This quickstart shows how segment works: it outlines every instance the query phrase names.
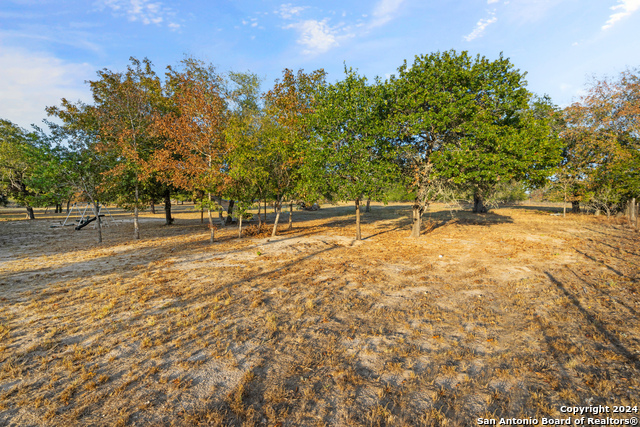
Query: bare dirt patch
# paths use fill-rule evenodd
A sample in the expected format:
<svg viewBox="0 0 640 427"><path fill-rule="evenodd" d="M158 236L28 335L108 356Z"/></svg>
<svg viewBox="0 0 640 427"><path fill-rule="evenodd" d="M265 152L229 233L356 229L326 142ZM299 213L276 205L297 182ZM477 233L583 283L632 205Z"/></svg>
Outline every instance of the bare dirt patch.
<svg viewBox="0 0 640 427"><path fill-rule="evenodd" d="M117 211L117 223L104 230L104 245L98 246L91 226L76 232L72 227L50 228L64 214L37 221L0 221L0 425L474 425L477 417L561 417L561 405L637 405L640 401L640 298L639 294L640 240L637 233L615 220L577 215L561 218L535 207L502 208L485 215L434 210L426 218L427 233L417 240L408 240L410 211L407 205L375 206L363 219L363 241L356 243L352 206L328 206L317 212L294 211L294 229L281 224L279 236L236 239L237 228L218 228L215 245L208 245L208 231L189 207L178 207L175 226L165 227L157 215L145 214L141 241L132 241L130 217Z"/></svg>

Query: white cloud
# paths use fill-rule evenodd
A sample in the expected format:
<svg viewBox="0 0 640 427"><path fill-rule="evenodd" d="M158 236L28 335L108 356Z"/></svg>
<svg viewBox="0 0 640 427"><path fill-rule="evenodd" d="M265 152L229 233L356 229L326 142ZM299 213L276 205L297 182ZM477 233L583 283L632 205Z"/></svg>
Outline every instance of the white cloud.
<svg viewBox="0 0 640 427"><path fill-rule="evenodd" d="M296 29L299 33L298 43L306 47L303 53L308 54L315 54L324 53L333 48L339 45L340 41L347 38L353 37L353 34L345 33L345 30L341 31L336 27L329 27L327 18L321 21L313 20L307 20L285 26L284 29Z"/></svg>
<svg viewBox="0 0 640 427"><path fill-rule="evenodd" d="M308 7L301 6L294 6L290 3L285 4L281 4L279 10L273 12L276 14L278 14L284 19L290 19L294 16L300 15L298 14Z"/></svg>
<svg viewBox="0 0 640 427"><path fill-rule="evenodd" d="M498 0L487 0L487 4L492 4L497 3L500 1Z"/></svg>
<svg viewBox="0 0 640 427"><path fill-rule="evenodd" d="M486 28L493 23L497 22L497 18L492 11L490 18L485 19L481 19L477 22L476 26L472 32L468 35L463 38L468 42L469 42L477 38L482 36Z"/></svg>
<svg viewBox="0 0 640 427"><path fill-rule="evenodd" d="M639 9L640 9L640 0L618 0L618 4L609 8L613 11L621 10L619 12L613 13L610 15L608 20L602 28L604 31L610 28L616 23L624 18L628 17Z"/></svg>
<svg viewBox="0 0 640 427"><path fill-rule="evenodd" d="M383 25L390 21L401 5L404 0L380 0L375 6L372 14L373 18L370 26L375 27Z"/></svg>
<svg viewBox="0 0 640 427"><path fill-rule="evenodd" d="M88 86L83 82L94 77L96 68L86 63L69 63L47 53L37 52L31 52L21 49L9 48L2 46L0 50L0 61L3 65L0 69L0 97L3 101L0 105L0 117L10 120L22 127L26 128L31 124L41 124L42 119L46 118L45 106L60 105L60 99L64 97L71 101L83 100L87 102L91 100L91 96Z"/></svg>
<svg viewBox="0 0 640 427"><path fill-rule="evenodd" d="M149 0L100 0L100 5L104 8L106 7L110 9L117 15L123 15L127 16L128 20L132 22L141 22L146 25L153 24L159 25L168 20L168 27L173 30L179 29L180 25L170 20L174 14L170 9L166 7L160 2L153 2Z"/></svg>

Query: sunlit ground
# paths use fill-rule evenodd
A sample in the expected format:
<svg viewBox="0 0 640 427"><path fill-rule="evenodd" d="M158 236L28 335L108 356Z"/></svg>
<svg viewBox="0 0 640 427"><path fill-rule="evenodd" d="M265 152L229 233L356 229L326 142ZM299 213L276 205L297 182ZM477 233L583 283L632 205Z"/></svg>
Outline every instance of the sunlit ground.
<svg viewBox="0 0 640 427"><path fill-rule="evenodd" d="M640 282L640 237L624 220L579 215L557 216L558 207L513 206L481 215L435 207L426 215L423 236L410 240L410 205L376 205L363 218L363 241L356 243L353 206L325 206L318 212L294 211L292 230L287 230L288 213L283 213L278 237L271 239L252 222L250 235L238 240L235 225L216 230L216 243L208 244L208 230L190 205L175 206L176 224L165 227L162 206L141 216L141 240L134 241L131 215L116 209L105 220L104 243L100 246L92 224L77 232L73 226L57 227L67 214L36 213L37 221L24 221L25 210L0 209L0 425L475 425L477 417L568 417L560 412L561 405L637 405L640 401Z"/></svg>

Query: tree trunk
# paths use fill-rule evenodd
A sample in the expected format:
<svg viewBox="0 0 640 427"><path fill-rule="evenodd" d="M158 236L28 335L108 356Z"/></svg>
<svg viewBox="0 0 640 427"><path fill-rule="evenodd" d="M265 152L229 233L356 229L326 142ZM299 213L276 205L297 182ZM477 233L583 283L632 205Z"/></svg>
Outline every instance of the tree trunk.
<svg viewBox="0 0 640 427"><path fill-rule="evenodd" d="M258 201L258 213L257 213L259 224L259 228L260 230L262 225L261 208L261 204L259 200Z"/></svg>
<svg viewBox="0 0 640 427"><path fill-rule="evenodd" d="M371 199L369 198L367 198L365 210L365 213L369 213L370 211L370 205Z"/></svg>
<svg viewBox="0 0 640 427"><path fill-rule="evenodd" d="M356 197L355 203L356 223L356 240L360 241L361 239L361 235L360 214L360 199Z"/></svg>
<svg viewBox="0 0 640 427"><path fill-rule="evenodd" d="M211 209L212 196L211 193L208 193L208 198L209 202L208 211L209 226L210 232L210 243L214 243L214 228Z"/></svg>
<svg viewBox="0 0 640 427"><path fill-rule="evenodd" d="M421 222L422 210L418 201L416 199L412 208L412 231L410 237L415 238L419 238L421 230Z"/></svg>
<svg viewBox="0 0 640 427"><path fill-rule="evenodd" d="M171 207L170 190L166 188L164 195L164 199L165 221L165 225L171 225L174 221L174 220L171 215Z"/></svg>
<svg viewBox="0 0 640 427"><path fill-rule="evenodd" d="M274 203L274 207L276 215L275 217L274 224L271 237L275 237L276 236L277 228L278 223L281 209L280 208L280 203L282 203L277 201L275 202Z"/></svg>
<svg viewBox="0 0 640 427"><path fill-rule="evenodd" d="M290 230L293 228L292 219L293 206L293 202L290 202L289 222L288 226L288 230Z"/></svg>
<svg viewBox="0 0 640 427"><path fill-rule="evenodd" d="M487 209L483 202L483 198L481 193L475 191L474 196L474 202L473 213L487 213Z"/></svg>
<svg viewBox="0 0 640 427"><path fill-rule="evenodd" d="M140 235L138 217L138 210L139 192L139 188L138 183L136 180L135 189L135 195L134 216L134 239L136 240L140 239Z"/></svg>
<svg viewBox="0 0 640 427"><path fill-rule="evenodd" d="M150 203L150 207L151 213L155 215L156 214L155 205L155 201L152 199Z"/></svg>
<svg viewBox="0 0 640 427"><path fill-rule="evenodd" d="M70 200L68 200L66 204L66 213L69 214L70 210Z"/></svg>
<svg viewBox="0 0 640 427"><path fill-rule="evenodd" d="M628 221L630 226L634 226L634 220L636 220L638 212L636 210L636 200L637 199L633 198L632 199L628 204Z"/></svg>
<svg viewBox="0 0 640 427"><path fill-rule="evenodd" d="M28 219L32 220L36 219L35 218L33 207L29 206L26 207L27 213L27 215Z"/></svg>
<svg viewBox="0 0 640 427"><path fill-rule="evenodd" d="M563 217L566 217L566 193L564 194L563 207Z"/></svg>
<svg viewBox="0 0 640 427"><path fill-rule="evenodd" d="M238 222L239 226L238 229L238 237L239 239L242 238L242 224L243 216L241 213L238 218Z"/></svg>
<svg viewBox="0 0 640 427"><path fill-rule="evenodd" d="M226 224L231 224L232 222L232 217L233 209L235 202L232 198L229 202L229 207L228 205L227 213Z"/></svg>
<svg viewBox="0 0 640 427"><path fill-rule="evenodd" d="M580 213L580 202L578 201L572 201L572 213Z"/></svg>
<svg viewBox="0 0 640 427"><path fill-rule="evenodd" d="M267 201L265 197L264 202L264 221L266 224L267 220Z"/></svg>
<svg viewBox="0 0 640 427"><path fill-rule="evenodd" d="M102 227L101 218L99 214L100 213L99 208L99 203L93 200L94 210L96 214L96 218L98 234L98 242L99 244L103 242L102 233Z"/></svg>

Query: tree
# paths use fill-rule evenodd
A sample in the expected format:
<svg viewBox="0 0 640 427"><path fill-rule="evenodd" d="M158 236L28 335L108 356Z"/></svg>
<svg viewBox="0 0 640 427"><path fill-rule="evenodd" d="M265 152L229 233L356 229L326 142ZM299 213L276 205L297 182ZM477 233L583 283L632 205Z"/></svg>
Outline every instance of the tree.
<svg viewBox="0 0 640 427"><path fill-rule="evenodd" d="M616 78L594 79L585 95L576 103L565 109L566 127L563 133L565 148L571 155L566 162L567 168L580 171L580 185L576 185L576 190L590 197L583 199L595 203L598 208L610 213L627 201L634 197L638 197L640 189L640 177L637 169L640 164L640 126L639 122L640 110L640 76L637 70L627 70Z"/></svg>
<svg viewBox="0 0 640 427"><path fill-rule="evenodd" d="M98 72L99 79L90 83L94 101L93 109L99 128L97 150L114 153L119 160L117 165L105 173L114 185L119 185L129 179L133 192L134 230L134 239L140 239L138 212L140 205L140 194L141 182L149 178L154 169L150 160L152 155L162 142L152 134L151 126L158 114L166 108L167 101L163 96L162 83L153 70L151 62L147 59L140 61L132 57L125 73L114 72L105 69Z"/></svg>
<svg viewBox="0 0 640 427"><path fill-rule="evenodd" d="M264 95L265 107L265 118L261 126L261 159L268 169L270 193L274 194L276 214L272 235L276 235L279 218L283 201L288 198L292 199L305 189L300 170L305 161L303 156L304 146L309 140L309 132L308 117L313 111L317 88L325 84L325 71L319 70L306 74L300 69L296 75L290 69L284 69L282 81L276 81L273 88Z"/></svg>
<svg viewBox="0 0 640 427"><path fill-rule="evenodd" d="M58 204L61 198L68 196L68 187L63 186L59 178L60 173L58 153L51 147L48 140L37 128L33 132L28 132L7 120L0 119L0 191L4 194L13 198L20 204L25 206L29 219L35 219L33 207L48 205L52 203Z"/></svg>
<svg viewBox="0 0 640 427"><path fill-rule="evenodd" d="M364 196L377 197L381 192L396 176L395 152L388 139L384 138L385 118L385 103L383 88L380 84L368 85L366 78L359 76L354 70L345 68L345 79L318 89L316 97L316 107L313 115L314 133L313 143L307 144L305 152L304 174L312 179L312 183L330 183L332 191L342 200L354 200L356 217L356 240L361 240L360 215L360 203Z"/></svg>
<svg viewBox="0 0 640 427"><path fill-rule="evenodd" d="M525 86L524 75L503 57L492 61L478 55L474 60L465 51L459 54L453 51L417 56L411 68L405 63L399 69L398 77L392 76L389 83L395 90L395 110L391 125L401 146L406 150L405 162L413 189L417 195L414 205L412 237L419 237L421 216L430 198L429 184L438 180L473 192L475 213L487 212L483 201L499 182L524 179L538 182L558 158L556 142L549 138L550 130L546 122L535 117L530 110L530 95Z"/></svg>
<svg viewBox="0 0 640 427"><path fill-rule="evenodd" d="M155 124L156 134L166 139L166 144L163 149L156 150L153 160L154 167L158 170L165 181L185 190L200 190L207 194L207 200L201 200L202 207L207 209L209 218L210 242L213 243L215 239L212 212L219 207L214 199L214 195L222 194L228 183L227 167L226 163L228 148L224 133L227 120L223 81L212 66L206 66L198 61L188 59L183 62L185 69L180 71L170 69L167 78L171 92L170 97L173 104L173 110L156 118Z"/></svg>
<svg viewBox="0 0 640 427"><path fill-rule="evenodd" d="M229 176L230 180L226 195L236 202L235 210L239 225L239 237L241 237L242 220L253 201L257 198L259 208L261 199L266 199L269 194L269 174L263 151L263 126L265 119L260 103L260 81L257 75L249 73L229 73L230 83L227 96L230 105L225 136L229 147L228 154ZM261 223L260 213L258 217Z"/></svg>
<svg viewBox="0 0 640 427"><path fill-rule="evenodd" d="M98 243L102 243L102 222L99 215L100 209L100 204L106 202L107 196L104 191L104 183L107 172L117 163L117 159L107 153L98 150L100 127L95 108L79 102L74 104L63 98L60 107L47 107L47 114L58 117L64 124L59 125L52 122L48 123L49 127L61 153L61 169L63 182L73 188L91 203L96 217Z"/></svg>

